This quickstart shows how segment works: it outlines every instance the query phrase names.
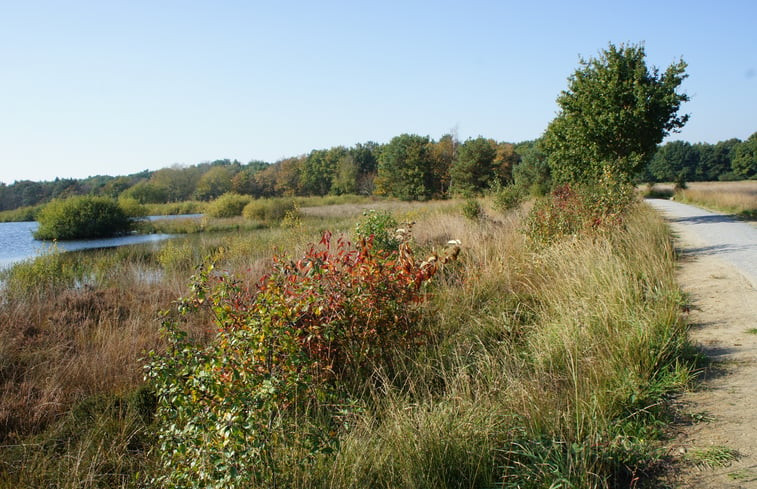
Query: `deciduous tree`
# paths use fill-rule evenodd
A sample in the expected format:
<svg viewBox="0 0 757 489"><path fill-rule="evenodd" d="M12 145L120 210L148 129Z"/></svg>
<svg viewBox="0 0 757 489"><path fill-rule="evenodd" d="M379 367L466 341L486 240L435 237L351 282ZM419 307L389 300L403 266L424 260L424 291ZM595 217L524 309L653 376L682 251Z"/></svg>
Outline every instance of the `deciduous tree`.
<svg viewBox="0 0 757 489"><path fill-rule="evenodd" d="M559 182L595 181L608 168L616 177L629 179L640 171L647 163L664 137L686 124L689 115L678 115L681 104L688 100L688 95L676 92L685 77L686 63L681 60L671 65L661 74L656 67L647 68L644 47L640 45L611 45L597 57L587 60L581 59L580 66L568 80L568 88L556 100L562 110L550 124L543 138L543 146L547 153L553 177Z"/></svg>

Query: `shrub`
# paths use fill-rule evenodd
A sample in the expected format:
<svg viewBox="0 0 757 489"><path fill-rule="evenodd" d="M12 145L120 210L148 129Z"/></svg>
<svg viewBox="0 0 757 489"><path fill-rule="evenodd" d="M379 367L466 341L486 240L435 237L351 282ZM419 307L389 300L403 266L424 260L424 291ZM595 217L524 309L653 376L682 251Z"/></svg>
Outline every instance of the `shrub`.
<svg viewBox="0 0 757 489"><path fill-rule="evenodd" d="M525 188L517 185L510 185L506 186L496 185L492 188L492 196L494 207L502 212L508 211L517 207L524 201L528 193Z"/></svg>
<svg viewBox="0 0 757 489"><path fill-rule="evenodd" d="M634 201L634 191L631 185L615 179L610 172L605 172L600 180L593 184L567 184L557 187L548 197L537 202L525 222L527 236L535 243L548 244L561 237L603 230L622 224L625 212Z"/></svg>
<svg viewBox="0 0 757 489"><path fill-rule="evenodd" d="M248 219L254 219L262 221L275 222L282 220L288 212L297 211L297 205L295 201L291 199L258 199L250 202L246 205L242 213L243 216Z"/></svg>
<svg viewBox="0 0 757 489"><path fill-rule="evenodd" d="M394 251L398 249L401 242L401 238L398 234L398 223L390 213L385 211L377 211L372 209L363 212L363 216L359 222L355 226L355 235L358 240L363 239L372 239L374 246L378 249L388 251Z"/></svg>
<svg viewBox="0 0 757 489"><path fill-rule="evenodd" d="M154 358L147 371L158 392L159 451L165 473L154 481L158 486L204 487L247 487L256 483L265 486L287 485L281 478L290 463L313 464L321 454L333 450L339 430L339 419L350 411L350 392L361 386L376 366L389 366L392 352L411 349L421 337L419 303L423 301L422 285L430 279L445 258L416 263L406 244L397 253L387 254L375 249L369 239L356 248L340 238L334 245L328 232L317 247L312 245L301 260L275 257L273 271L262 278L253 292L209 267L198 274L193 284L194 295L183 302L179 309L184 315L208 307L219 331L211 345L202 348L187 342L187 335L169 320L164 325L170 345L166 355Z"/></svg>
<svg viewBox="0 0 757 489"><path fill-rule="evenodd" d="M142 204L141 204L135 199L127 197L123 197L118 200L119 205L127 215L133 218L140 218L144 217L148 215L148 208Z"/></svg>
<svg viewBox="0 0 757 489"><path fill-rule="evenodd" d="M115 200L103 197L85 196L79 196L61 200L55 200L46 205L39 213L37 217L39 227L35 234L35 239L48 240L64 240L98 238L104 238L129 233L132 223L126 213Z"/></svg>
<svg viewBox="0 0 757 489"><path fill-rule="evenodd" d="M234 217L242 215L244 207L250 202L250 197L234 193L225 193L209 204L206 209L205 213L212 217L223 218Z"/></svg>
<svg viewBox="0 0 757 489"><path fill-rule="evenodd" d="M11 210L0 211L0 222L17 222L32 221L36 220L36 215L42 207L40 204L36 206L26 206Z"/></svg>
<svg viewBox="0 0 757 489"><path fill-rule="evenodd" d="M476 199L470 198L464 202L462 208L462 212L465 217L470 220L475 221L479 220L483 214L483 209L480 203Z"/></svg>

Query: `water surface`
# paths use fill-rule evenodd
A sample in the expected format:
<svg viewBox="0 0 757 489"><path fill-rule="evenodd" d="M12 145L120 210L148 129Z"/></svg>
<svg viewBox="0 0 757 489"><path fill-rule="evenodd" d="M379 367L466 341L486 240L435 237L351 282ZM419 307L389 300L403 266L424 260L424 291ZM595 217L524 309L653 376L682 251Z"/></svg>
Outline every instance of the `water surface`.
<svg viewBox="0 0 757 489"><path fill-rule="evenodd" d="M33 233L38 227L38 222L11 222L7 223L0 223L0 268L5 268L15 263L38 256L54 246L51 242L34 240ZM104 248L161 241L173 236L166 234L150 234L148 235L129 235L115 238L84 240L62 241L55 243L58 249L64 251L73 251L87 249ZM166 216L151 216L151 219L164 218Z"/></svg>

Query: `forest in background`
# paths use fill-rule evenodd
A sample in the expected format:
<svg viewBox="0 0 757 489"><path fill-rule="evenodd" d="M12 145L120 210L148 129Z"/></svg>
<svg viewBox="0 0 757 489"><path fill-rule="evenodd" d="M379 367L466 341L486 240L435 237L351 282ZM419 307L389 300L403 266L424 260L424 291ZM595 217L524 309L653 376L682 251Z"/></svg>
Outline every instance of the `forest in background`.
<svg viewBox="0 0 757 489"><path fill-rule="evenodd" d="M498 182L505 185L514 183L536 194L543 193L549 188L550 170L546 162L547 154L539 140L512 144L481 137L460 142L453 134L447 134L436 140L426 136L403 134L384 144L372 142L314 150L308 154L284 159L273 163L253 161L244 164L236 160L223 159L186 166L179 165L122 176L95 176L83 179L58 179L40 182L24 180L8 185L0 182L0 211L39 206L55 199L78 195L93 195L132 199L143 204L178 202L191 200L210 201L229 191L258 198L284 196L340 195L345 194L381 195L408 200L425 200L480 193ZM735 138L713 144L672 141L660 146L642 174L636 176L639 182L737 180L757 178L757 132L744 141Z"/></svg>

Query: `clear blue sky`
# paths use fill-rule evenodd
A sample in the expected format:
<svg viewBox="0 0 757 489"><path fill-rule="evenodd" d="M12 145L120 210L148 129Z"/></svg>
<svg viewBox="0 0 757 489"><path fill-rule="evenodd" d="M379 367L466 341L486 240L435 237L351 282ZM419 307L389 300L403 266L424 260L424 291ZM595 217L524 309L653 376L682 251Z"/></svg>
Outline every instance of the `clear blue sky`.
<svg viewBox="0 0 757 489"><path fill-rule="evenodd" d="M538 138L557 111L555 100L582 56L591 58L610 43L645 43L648 63L663 69L681 57L690 65L683 89L693 98L683 109L692 117L681 133L669 138L712 143L734 137L744 139L757 130L757 2L753 0L590 2L542 1L236 1L20 1L0 0L0 181L37 180L105 174L114 175L223 158L275 160L317 149L368 141L386 142L405 131L438 138L454 129L461 140L479 135L512 142Z"/></svg>

